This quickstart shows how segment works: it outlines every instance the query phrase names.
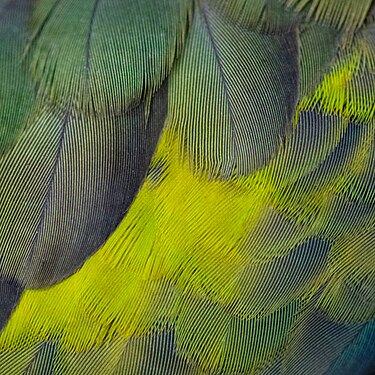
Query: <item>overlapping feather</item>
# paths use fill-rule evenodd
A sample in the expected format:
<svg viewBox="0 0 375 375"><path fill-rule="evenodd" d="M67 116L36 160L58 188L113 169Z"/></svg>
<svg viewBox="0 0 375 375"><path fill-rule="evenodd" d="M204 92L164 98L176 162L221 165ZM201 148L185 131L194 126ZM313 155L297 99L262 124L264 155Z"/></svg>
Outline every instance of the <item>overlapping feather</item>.
<svg viewBox="0 0 375 375"><path fill-rule="evenodd" d="M0 50L0 100L1 142L0 283L1 299L0 371L9 374L277 374L368 374L375 365L373 351L375 308L375 228L374 175L375 53L374 20L371 0L362 0L355 6L347 0L272 0L122 1L16 0L0 3L0 40L6 48Z"/></svg>

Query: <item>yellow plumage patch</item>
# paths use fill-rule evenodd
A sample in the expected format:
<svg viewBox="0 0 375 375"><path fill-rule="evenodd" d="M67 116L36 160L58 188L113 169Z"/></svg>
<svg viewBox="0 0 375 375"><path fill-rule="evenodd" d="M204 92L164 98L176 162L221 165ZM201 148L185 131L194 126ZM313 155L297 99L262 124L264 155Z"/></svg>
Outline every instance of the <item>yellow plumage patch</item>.
<svg viewBox="0 0 375 375"><path fill-rule="evenodd" d="M192 175L188 161L179 164L177 141L169 142L171 138L166 132L158 148L153 164L163 161L165 169L161 183L153 177L148 177L126 217L104 246L84 264L79 271L61 283L47 289L26 291L22 297L20 303L1 337L1 347L11 344L21 345L22 341L9 340L9 336L29 336L40 339L59 336L63 344L75 350L84 350L95 344L100 344L108 330L121 332L125 337L147 332L159 318L173 320L173 308L163 309L163 304L174 304L178 296L175 291L195 293L206 293L215 300L228 304L236 296L235 274L246 258L239 246L242 236L255 224L269 198L271 188L263 181L257 181L256 176L238 181L211 181L204 176ZM222 271L219 275L214 271L219 265Z"/></svg>
<svg viewBox="0 0 375 375"><path fill-rule="evenodd" d="M375 87L372 79L364 76L368 69L374 65L375 58L373 47L369 47L363 40L359 40L356 47L349 53L342 53L342 57L338 61L333 67L330 73L326 75L312 96L303 98L299 104L296 114L297 118L300 110L308 110L317 107L325 112L341 116L346 119L358 121L363 124L372 124L375 113Z"/></svg>

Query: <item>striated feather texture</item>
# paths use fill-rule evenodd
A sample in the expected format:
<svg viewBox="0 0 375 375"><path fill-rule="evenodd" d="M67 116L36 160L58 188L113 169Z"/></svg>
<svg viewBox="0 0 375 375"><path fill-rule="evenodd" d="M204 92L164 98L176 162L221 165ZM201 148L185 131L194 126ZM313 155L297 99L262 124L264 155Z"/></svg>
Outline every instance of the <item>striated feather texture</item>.
<svg viewBox="0 0 375 375"><path fill-rule="evenodd" d="M375 2L370 0L0 0L0 374L55 375L370 375L375 373Z"/></svg>

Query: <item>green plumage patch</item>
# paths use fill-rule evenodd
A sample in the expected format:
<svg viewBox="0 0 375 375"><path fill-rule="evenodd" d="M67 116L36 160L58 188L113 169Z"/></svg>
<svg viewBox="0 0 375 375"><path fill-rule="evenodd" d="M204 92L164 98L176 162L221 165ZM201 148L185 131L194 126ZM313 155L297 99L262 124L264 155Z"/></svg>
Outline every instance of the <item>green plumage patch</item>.
<svg viewBox="0 0 375 375"><path fill-rule="evenodd" d="M375 173L375 37L372 1L322 0L142 0L138 1L102 0L0 0L0 374L152 374L263 375L270 374L343 375L342 366L364 368L375 362L366 346L375 336L375 257Z"/></svg>

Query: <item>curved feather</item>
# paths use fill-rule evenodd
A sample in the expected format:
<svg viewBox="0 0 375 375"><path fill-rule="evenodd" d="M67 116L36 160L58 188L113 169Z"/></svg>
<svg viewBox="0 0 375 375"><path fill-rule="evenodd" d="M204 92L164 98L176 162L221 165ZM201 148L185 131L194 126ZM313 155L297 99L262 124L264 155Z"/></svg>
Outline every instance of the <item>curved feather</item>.
<svg viewBox="0 0 375 375"><path fill-rule="evenodd" d="M15 278L28 287L36 288L57 282L66 277L82 264L86 258L102 244L119 223L134 197L147 169L165 117L163 107L163 94L159 94L150 109L143 104L121 116L84 116L75 110L64 111L50 105L44 105L33 115L29 125L11 151L2 158L0 167L1 189L1 241L2 245L1 274ZM145 111L151 109L151 115L146 118ZM26 181L22 184L16 183L22 178Z"/></svg>
<svg viewBox="0 0 375 375"><path fill-rule="evenodd" d="M10 373L98 374L334 374L354 369L365 374L374 362L372 357L364 358L373 338L375 262L373 256L375 212L373 198L374 127L373 72L375 61L371 1L363 0L356 6L343 0L230 1L210 0L167 2L81 2L40 0L36 5L30 26L31 36L24 59L38 92L21 131L2 158L2 227L1 287L6 295L0 340L0 370Z"/></svg>
<svg viewBox="0 0 375 375"><path fill-rule="evenodd" d="M32 4L32 0L2 0L0 3L0 42L1 46L0 53L0 99L1 103L0 108L0 155L3 155L12 145L14 141L22 130L25 121L31 108L34 98L34 92L32 83L30 78L27 74L26 63L22 58L25 43L27 39L27 23Z"/></svg>
<svg viewBox="0 0 375 375"><path fill-rule="evenodd" d="M179 1L163 0L156 3L145 0L135 2L115 0L107 1L93 0L89 1L43 0L37 2L32 17L31 29L32 37L27 51L31 55L30 72L38 86L38 94L51 99L63 105L69 104L79 108L96 112L120 113L131 107L147 92L152 92L159 87L169 71L182 46L187 26L191 6L189 1Z"/></svg>
<svg viewBox="0 0 375 375"><path fill-rule="evenodd" d="M265 165L275 153L292 117L297 96L297 39L295 27L282 35L267 35L244 29L223 19L219 13L206 2L196 6L193 22L184 51L170 78L170 86L171 96L170 111L173 121L172 126L176 128L189 153L193 167L223 176L229 177L235 174L239 176L251 173ZM215 91L215 95L208 96L203 93Z"/></svg>

